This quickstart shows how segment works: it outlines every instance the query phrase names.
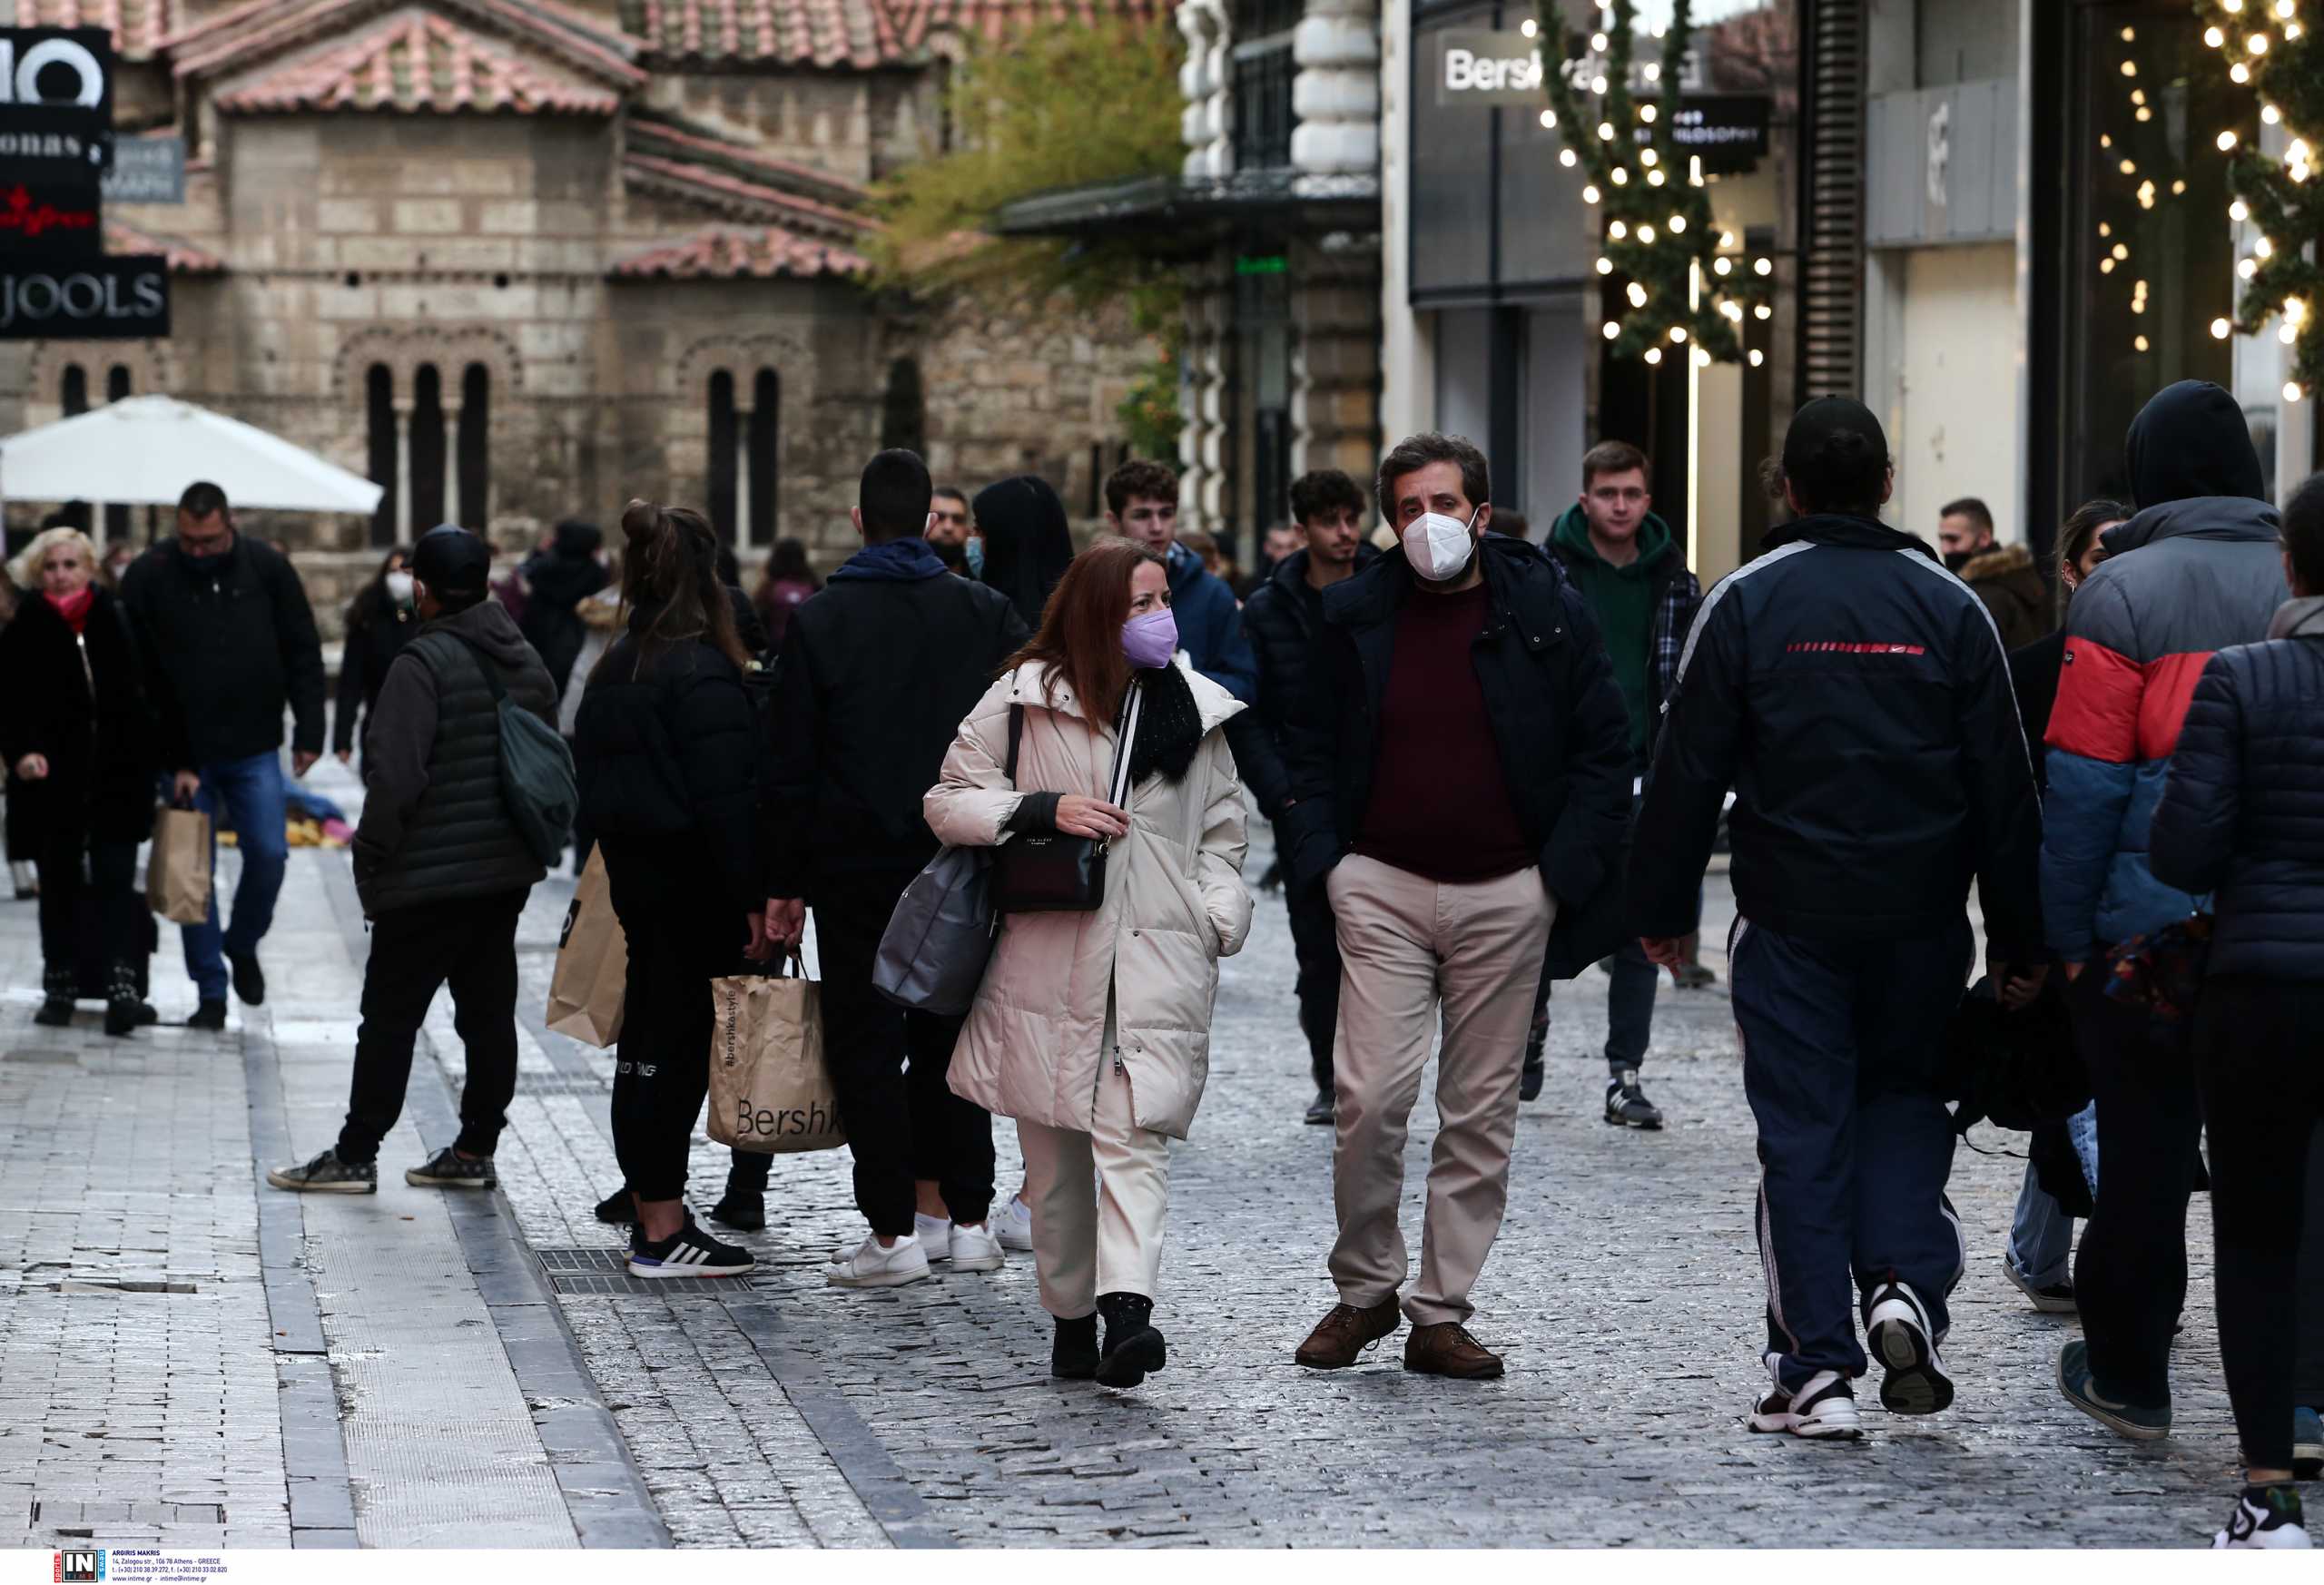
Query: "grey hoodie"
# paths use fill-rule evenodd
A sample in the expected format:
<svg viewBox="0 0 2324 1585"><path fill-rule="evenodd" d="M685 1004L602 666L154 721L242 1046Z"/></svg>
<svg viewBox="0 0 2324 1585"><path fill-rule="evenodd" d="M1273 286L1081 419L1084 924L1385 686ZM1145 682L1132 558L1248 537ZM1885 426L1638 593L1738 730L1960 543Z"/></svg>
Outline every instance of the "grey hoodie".
<svg viewBox="0 0 2324 1585"><path fill-rule="evenodd" d="M454 615L424 625L392 662L368 724L364 747L365 809L354 840L354 872L367 917L421 904L528 889L546 873L509 818L500 792L497 709L480 662L489 656L509 698L554 725L556 716L556 687L547 669L503 606L489 599Z"/></svg>

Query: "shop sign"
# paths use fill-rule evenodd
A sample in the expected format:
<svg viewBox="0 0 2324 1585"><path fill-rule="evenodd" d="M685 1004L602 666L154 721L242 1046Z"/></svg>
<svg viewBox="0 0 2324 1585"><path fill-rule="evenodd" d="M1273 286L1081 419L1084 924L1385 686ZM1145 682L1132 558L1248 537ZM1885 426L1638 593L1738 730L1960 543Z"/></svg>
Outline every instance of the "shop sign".
<svg viewBox="0 0 2324 1585"><path fill-rule="evenodd" d="M1437 34L1436 103L1440 105L1546 105L1541 53L1535 42L1517 31L1448 30Z"/></svg>
<svg viewBox="0 0 2324 1585"><path fill-rule="evenodd" d="M0 340L133 340L167 337L170 332L169 278L165 255L102 257L45 265L36 261L11 258L0 264Z"/></svg>
<svg viewBox="0 0 2324 1585"><path fill-rule="evenodd" d="M103 181L103 197L112 202L169 204L181 203L184 201L185 143L179 135L122 137L113 143L113 163Z"/></svg>
<svg viewBox="0 0 2324 1585"><path fill-rule="evenodd" d="M79 175L84 179L110 165L114 59L109 34L103 28L0 27L0 176L59 181Z"/></svg>
<svg viewBox="0 0 2324 1585"><path fill-rule="evenodd" d="M47 256L93 256L102 251L100 207L95 189L81 183L58 188L38 183L0 181L0 254L40 254Z"/></svg>
<svg viewBox="0 0 2324 1585"><path fill-rule="evenodd" d="M1700 157L1705 172L1726 173L1748 171L1768 152L1769 101L1765 95L1686 95L1670 115L1666 138L1681 154Z"/></svg>

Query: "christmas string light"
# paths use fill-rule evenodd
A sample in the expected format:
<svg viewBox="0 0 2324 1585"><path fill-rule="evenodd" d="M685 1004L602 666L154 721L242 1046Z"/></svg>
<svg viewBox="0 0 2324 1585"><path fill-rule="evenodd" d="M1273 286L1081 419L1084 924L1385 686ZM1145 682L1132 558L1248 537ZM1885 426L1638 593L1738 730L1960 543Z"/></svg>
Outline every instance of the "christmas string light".
<svg viewBox="0 0 2324 1585"><path fill-rule="evenodd" d="M2229 55L2228 80L2252 90L2248 111L2261 126L2280 127L2287 140L2280 156L2267 153L2264 142L2231 126L2217 131L2212 142L2226 163L2230 222L2252 230L2233 267L2240 285L2231 311L2212 320L2209 328L2215 340L2260 335L2273 326L2278 342L2290 349L2282 396L2287 403L2299 401L2324 374L2324 321L2309 308L2324 290L2324 272L2309 241L2324 235L2324 183L2310 181L2317 172L2316 145L2324 140L2324 42L2309 36L2296 19L2302 10L2297 0L2205 0L2197 6L2204 44Z"/></svg>

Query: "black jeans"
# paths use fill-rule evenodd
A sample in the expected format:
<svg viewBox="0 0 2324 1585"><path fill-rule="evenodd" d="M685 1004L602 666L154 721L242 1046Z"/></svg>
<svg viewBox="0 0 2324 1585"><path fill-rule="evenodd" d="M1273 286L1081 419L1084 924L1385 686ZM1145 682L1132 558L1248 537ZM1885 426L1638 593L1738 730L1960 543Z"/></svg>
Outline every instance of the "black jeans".
<svg viewBox="0 0 2324 1585"><path fill-rule="evenodd" d="M1343 968L1334 918L1325 889L1320 884L1304 889L1287 881L1284 888L1297 965L1295 986L1300 1025L1310 1049L1312 1078L1319 1090L1330 1090L1334 1082L1334 1048Z"/></svg>
<svg viewBox="0 0 2324 1585"><path fill-rule="evenodd" d="M710 980L737 972L748 935L742 912L728 911L716 886L704 884L703 849L694 842L618 837L601 835L612 904L625 934L628 953L625 1009L611 1106L615 1149L626 1185L640 1201L672 1201L684 1196L692 1134L707 1092L714 1012Z"/></svg>
<svg viewBox="0 0 2324 1585"><path fill-rule="evenodd" d="M1647 958L1637 940L1628 940L1614 954L1600 962L1610 975L1608 1038L1604 1050L1610 1073L1641 1068L1650 1038L1653 1013L1661 970ZM1546 1028L1554 983L1545 966L1535 994L1534 1027Z"/></svg>
<svg viewBox="0 0 2324 1585"><path fill-rule="evenodd" d="M2324 1026L2324 985L2219 975L2204 984L2196 1021L2197 1065L2210 1136L2218 1322L2223 1366L2244 1457L2250 1467L2289 1469L2291 1457L2291 1422L2300 1336L2324 1328L2315 1293L2299 1294L2303 1222L2317 1167L2310 1163L2310 1145L2324 1112L2324 1062L2317 1058L2317 1031ZM2102 1105L2100 1113L2102 1148L2107 1126ZM2311 1269L2307 1286L2319 1285Z"/></svg>
<svg viewBox="0 0 2324 1585"><path fill-rule="evenodd" d="M915 1179L936 1182L952 1221L982 1224L993 1196L995 1159L990 1113L951 1093L945 1078L963 1019L906 1010L881 996L871 982L879 940L912 872L873 871L842 876L811 897L820 959L827 1062L852 1156L855 1202L876 1235L899 1237L914 1232Z"/></svg>
<svg viewBox="0 0 2324 1585"><path fill-rule="evenodd" d="M418 1034L438 988L449 985L466 1060L457 1149L478 1157L493 1155L514 1090L518 1051L514 1013L518 979L513 940L527 891L520 891L395 909L374 920L363 989L349 1111L336 1147L340 1159L358 1164L375 1160L383 1137L395 1125L404 1106Z"/></svg>
<svg viewBox="0 0 2324 1585"><path fill-rule="evenodd" d="M2201 1119L2193 1067L2185 1035L2158 1035L2147 1012L2105 996L2106 952L2102 948L2068 991L2068 1007L2096 1102L2099 1166L2097 1197L2075 1258L2074 1285L2092 1371L2102 1392L2117 1400L2151 1409L2170 1403L2168 1358L2187 1289L2186 1222L2188 1204L2198 1173Z"/></svg>
<svg viewBox="0 0 2324 1585"><path fill-rule="evenodd" d="M79 955L78 914L84 883L94 890L98 903L100 933L106 968L131 963L139 954L139 923L145 903L133 886L137 843L68 833L44 841L35 852L40 888L38 915L44 968L50 972L74 973ZM83 871L85 846L86 879Z"/></svg>

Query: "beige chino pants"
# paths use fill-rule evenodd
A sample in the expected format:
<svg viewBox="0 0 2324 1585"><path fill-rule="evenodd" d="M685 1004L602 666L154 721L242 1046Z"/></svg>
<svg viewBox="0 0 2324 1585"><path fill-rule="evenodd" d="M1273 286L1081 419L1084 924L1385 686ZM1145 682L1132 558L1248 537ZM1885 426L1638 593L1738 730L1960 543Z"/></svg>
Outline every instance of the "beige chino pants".
<svg viewBox="0 0 2324 1585"><path fill-rule="evenodd" d="M1494 880L1469 884L1442 883L1351 853L1326 878L1344 967L1334 1053L1337 1124L1333 1181L1339 1234L1328 1265L1342 1302L1368 1308L1395 1295L1409 1274L1409 1257L1398 1218L1408 1126L1439 1019L1443 1036L1436 1095L1440 1119L1428 1176L1420 1278L1402 1307L1414 1325L1464 1322L1474 1313L1469 1296L1503 1219L1523 1049L1555 904L1531 866Z"/></svg>
<svg viewBox="0 0 2324 1585"><path fill-rule="evenodd" d="M1120 1292L1155 1297L1167 1209L1168 1137L1135 1124L1130 1077L1104 1056L1091 1133L1018 1120L1041 1303L1053 1316L1072 1319L1094 1314L1098 1294ZM1100 1050L1110 1054L1116 1032L1110 1011Z"/></svg>

